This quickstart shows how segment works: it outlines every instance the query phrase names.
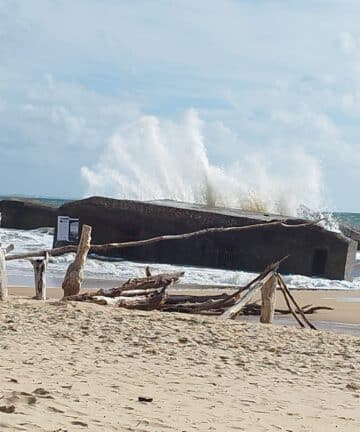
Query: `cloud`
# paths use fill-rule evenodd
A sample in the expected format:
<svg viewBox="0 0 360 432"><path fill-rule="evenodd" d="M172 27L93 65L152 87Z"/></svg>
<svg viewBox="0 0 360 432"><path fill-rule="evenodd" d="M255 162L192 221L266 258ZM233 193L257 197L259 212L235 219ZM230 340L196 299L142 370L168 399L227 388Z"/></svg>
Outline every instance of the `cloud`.
<svg viewBox="0 0 360 432"><path fill-rule="evenodd" d="M180 116L191 107L195 107L204 125L202 131L209 163L215 166L230 166L235 160L242 161L248 155L263 154L271 159L283 154L300 154L317 161L323 172L322 180L329 201L337 208L355 209L356 205L349 188L360 180L356 165L359 161L360 71L358 16L360 7L357 0L333 1L301 2L214 0L135 1L41 0L33 1L1 0L0 5L0 156L0 180L5 189L2 193L19 193L81 196L85 192L80 173L81 166L94 168L108 148L108 140L129 124L142 124L139 119L148 118L158 119L161 124L178 124ZM25 177L10 184L6 181L19 168ZM337 172L346 173L336 179Z"/></svg>
<svg viewBox="0 0 360 432"><path fill-rule="evenodd" d="M339 37L341 46L342 49L345 54L351 54L355 52L357 50L358 46L358 42L351 33L347 32L342 32Z"/></svg>

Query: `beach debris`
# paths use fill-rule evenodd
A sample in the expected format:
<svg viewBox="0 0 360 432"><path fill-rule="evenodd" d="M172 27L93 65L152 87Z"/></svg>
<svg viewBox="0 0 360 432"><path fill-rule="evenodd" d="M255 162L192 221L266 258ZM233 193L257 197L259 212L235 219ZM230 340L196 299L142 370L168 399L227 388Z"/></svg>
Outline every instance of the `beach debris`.
<svg viewBox="0 0 360 432"><path fill-rule="evenodd" d="M144 402L148 403L153 402L153 398L151 397L149 397L139 396L138 399L139 402Z"/></svg>
<svg viewBox="0 0 360 432"><path fill-rule="evenodd" d="M41 388L37 388L32 392L35 394L39 396L46 396L50 394L49 391L45 390L46 389L39 387Z"/></svg>
<svg viewBox="0 0 360 432"><path fill-rule="evenodd" d="M18 383L18 380L14 378L8 378L8 381L12 383Z"/></svg>
<svg viewBox="0 0 360 432"><path fill-rule="evenodd" d="M360 390L360 384L357 384L353 382L349 383L346 386L347 389L357 391L355 390Z"/></svg>
<svg viewBox="0 0 360 432"><path fill-rule="evenodd" d="M79 420L75 420L71 422L72 425L77 426L88 427L88 424L85 422Z"/></svg>
<svg viewBox="0 0 360 432"><path fill-rule="evenodd" d="M91 239L91 227L87 225L83 225L82 230L81 237L77 249L76 255L74 260L69 266L66 273L62 286L64 293L64 297L80 293L81 285L84 279L84 268L88 252L89 252Z"/></svg>
<svg viewBox="0 0 360 432"><path fill-rule="evenodd" d="M0 406L0 412L7 413L5 414L10 414L15 412L15 405L2 405L4 406Z"/></svg>
<svg viewBox="0 0 360 432"><path fill-rule="evenodd" d="M47 251L44 258L30 259L32 265L34 270L35 288L35 298L38 300L46 300L46 272L47 266L49 259L49 255Z"/></svg>
<svg viewBox="0 0 360 432"><path fill-rule="evenodd" d="M279 265L285 258L270 265L261 273L244 286L240 287L230 294L226 293L211 295L198 295L170 294L166 291L168 287L177 283L185 272L163 273L154 276L146 269L147 277L131 279L117 287L108 289L101 289L94 292L88 292L63 298L67 301L88 301L103 305L111 305L129 309L148 310L158 310L164 312L176 312L207 315L217 315L222 319L235 319L240 315L260 315L262 323L271 324L275 313L292 313L301 327L309 327L315 330L315 327L304 315L326 307L314 307L308 304L302 308L297 304L292 294L288 294L288 288L278 272ZM277 287L283 292L289 309L275 309L275 297ZM251 302L252 298L261 291L261 305Z"/></svg>

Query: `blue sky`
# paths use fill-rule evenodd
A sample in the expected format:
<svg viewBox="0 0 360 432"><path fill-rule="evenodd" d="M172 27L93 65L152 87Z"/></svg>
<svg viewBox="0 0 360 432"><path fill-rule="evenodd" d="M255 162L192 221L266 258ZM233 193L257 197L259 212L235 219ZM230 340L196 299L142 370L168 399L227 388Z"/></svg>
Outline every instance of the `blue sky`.
<svg viewBox="0 0 360 432"><path fill-rule="evenodd" d="M226 169L236 162L240 167L245 155L262 156L268 172L281 170L284 182L293 177L292 165L299 152L319 171L323 200L327 206L339 210L360 211L357 188L360 183L360 33L358 22L360 3L354 0L274 1L206 0L121 0L51 0L0 0L0 194L19 194L66 197L81 197L90 190L97 192L95 185L89 185L81 172L82 167L104 175L104 156L109 159L109 139L126 125L135 124L144 116L152 116L160 122L178 124L189 109L194 109L202 123L202 134L210 163ZM313 181L304 167L303 183ZM302 176L302 167L297 165L296 176Z"/></svg>

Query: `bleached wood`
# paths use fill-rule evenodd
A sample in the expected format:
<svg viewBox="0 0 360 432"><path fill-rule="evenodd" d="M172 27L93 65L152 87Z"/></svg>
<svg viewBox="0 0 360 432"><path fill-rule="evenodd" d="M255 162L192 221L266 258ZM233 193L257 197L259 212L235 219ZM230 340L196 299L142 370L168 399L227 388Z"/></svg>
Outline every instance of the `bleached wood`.
<svg viewBox="0 0 360 432"><path fill-rule="evenodd" d="M3 301L7 299L8 295L7 273L6 268L5 253L4 251L0 246L0 300Z"/></svg>
<svg viewBox="0 0 360 432"><path fill-rule="evenodd" d="M46 271L49 257L47 252L45 258L38 259L34 259L30 260L30 261L33 266L34 271L35 287L35 298L38 300L46 300Z"/></svg>
<svg viewBox="0 0 360 432"><path fill-rule="evenodd" d="M91 227L87 225L83 225L80 241L78 245L77 252L74 260L69 266L66 273L62 286L64 293L64 298L72 295L77 295L80 291L81 287L84 277L84 268L88 252L90 248L91 234Z"/></svg>
<svg viewBox="0 0 360 432"><path fill-rule="evenodd" d="M272 276L267 282L262 285L261 290L261 299L262 297L261 309L260 322L263 323L270 324L273 322L275 310L276 294L277 280L275 274L272 274Z"/></svg>

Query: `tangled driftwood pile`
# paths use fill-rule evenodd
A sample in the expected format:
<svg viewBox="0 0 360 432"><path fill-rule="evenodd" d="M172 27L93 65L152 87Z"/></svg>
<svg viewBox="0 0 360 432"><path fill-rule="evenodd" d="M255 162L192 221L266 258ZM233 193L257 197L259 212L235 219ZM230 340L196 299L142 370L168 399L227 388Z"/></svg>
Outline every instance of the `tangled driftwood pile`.
<svg viewBox="0 0 360 432"><path fill-rule="evenodd" d="M104 305L111 305L125 308L151 311L156 310L167 312L175 312L210 315L218 315L222 318L234 319L239 315L260 315L262 323L271 323L274 313L287 314L293 314L299 324L303 327L308 326L313 329L315 328L304 315L320 309L329 309L325 307L314 307L310 305L300 308L277 271L278 262L270 266L262 273L247 284L230 294L226 293L211 295L190 295L168 292L171 287L177 283L185 272L163 273L151 276L148 266L146 270L147 277L131 279L117 287L106 289L65 297L65 301L86 301ZM276 287L282 292L290 309L274 309ZM251 298L261 290L262 301L261 305L250 302Z"/></svg>

